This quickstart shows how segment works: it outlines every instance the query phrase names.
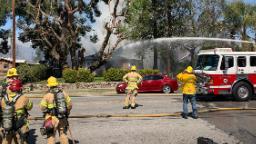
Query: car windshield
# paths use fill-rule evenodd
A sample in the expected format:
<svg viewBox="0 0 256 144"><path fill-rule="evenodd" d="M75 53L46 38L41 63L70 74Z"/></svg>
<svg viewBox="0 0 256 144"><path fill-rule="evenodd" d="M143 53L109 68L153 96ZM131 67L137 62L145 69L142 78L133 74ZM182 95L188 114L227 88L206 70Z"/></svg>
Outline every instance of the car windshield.
<svg viewBox="0 0 256 144"><path fill-rule="evenodd" d="M151 75L146 75L148 76L144 76L143 79L144 80L152 80L153 78L153 76Z"/></svg>
<svg viewBox="0 0 256 144"><path fill-rule="evenodd" d="M217 55L200 55L198 58L195 70L200 70L211 71L215 71L217 69L219 60L219 56Z"/></svg>

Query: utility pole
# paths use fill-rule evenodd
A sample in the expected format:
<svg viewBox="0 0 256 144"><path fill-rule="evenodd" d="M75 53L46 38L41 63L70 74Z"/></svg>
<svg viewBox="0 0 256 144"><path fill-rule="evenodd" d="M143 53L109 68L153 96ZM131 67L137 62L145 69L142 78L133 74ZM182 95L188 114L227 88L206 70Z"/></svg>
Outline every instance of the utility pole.
<svg viewBox="0 0 256 144"><path fill-rule="evenodd" d="M14 67L15 69L16 65L16 23L15 8L15 0L12 0L12 10L13 24L13 29L12 33L13 33L12 37L13 35L12 39L12 41L13 39L12 44L13 42L12 47L13 45L12 50L12 59L13 59L12 63L12 67Z"/></svg>

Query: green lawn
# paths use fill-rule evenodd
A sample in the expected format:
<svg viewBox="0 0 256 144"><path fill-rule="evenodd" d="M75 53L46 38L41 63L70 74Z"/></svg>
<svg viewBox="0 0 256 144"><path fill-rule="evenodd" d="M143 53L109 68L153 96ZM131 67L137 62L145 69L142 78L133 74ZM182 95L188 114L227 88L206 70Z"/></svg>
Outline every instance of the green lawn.
<svg viewBox="0 0 256 144"><path fill-rule="evenodd" d="M104 80L105 82L104 77L95 77L94 80L94 82L104 82Z"/></svg>

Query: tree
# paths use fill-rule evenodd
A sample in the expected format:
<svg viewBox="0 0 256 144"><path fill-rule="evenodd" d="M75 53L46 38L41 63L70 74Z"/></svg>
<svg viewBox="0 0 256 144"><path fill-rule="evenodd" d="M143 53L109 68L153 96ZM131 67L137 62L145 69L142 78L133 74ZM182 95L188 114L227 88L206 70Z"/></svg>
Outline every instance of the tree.
<svg viewBox="0 0 256 144"><path fill-rule="evenodd" d="M1 5L2 3L0 10L0 26L4 25L5 24L6 24L7 17L9 16L9 13L8 13L10 10L11 5L10 0L0 0ZM5 30L0 28L0 38L2 41L0 43L0 53L7 54L10 48L10 46L8 44L9 30Z"/></svg>
<svg viewBox="0 0 256 144"><path fill-rule="evenodd" d="M18 20L18 27L23 30L19 37L22 42L26 42L31 41L33 48L38 48L44 52L45 59L50 60L50 63L56 63L62 65L66 63L68 53L71 57L72 67L75 68L77 67L77 58L76 51L81 48L80 39L82 38L79 36L83 36L92 29L87 25L87 19L84 17L86 16L93 22L92 11L98 12L97 8L93 5L93 1L87 5L83 0L65 0L62 2L58 0L27 0L24 6L20 3L17 8L17 12L20 16Z"/></svg>
<svg viewBox="0 0 256 144"><path fill-rule="evenodd" d="M0 0L1 5L0 12L0 26L5 24L8 16L9 16L9 13L7 12L10 12L11 4L11 0Z"/></svg>
<svg viewBox="0 0 256 144"><path fill-rule="evenodd" d="M256 11L255 7L252 6L248 4L246 4L242 1L240 0L238 1L232 2L226 5L224 13L225 19L224 21L228 30L230 31L230 37L234 39L235 37L235 35L237 35L243 40L248 40L248 31L247 33L248 28L251 28L256 22L255 16L254 15Z"/></svg>
<svg viewBox="0 0 256 144"><path fill-rule="evenodd" d="M202 1L199 5L199 9L198 7L197 11L200 10L197 21L198 33L200 36L209 37L217 37L222 35L223 33L223 26L222 22L223 18L223 10L225 6L225 1L223 0L214 1L210 0L204 0L206 1Z"/></svg>
<svg viewBox="0 0 256 144"><path fill-rule="evenodd" d="M96 70L98 68L106 63L111 57L113 53L119 45L126 37L122 31L121 30L121 25L123 21L124 17L126 17L127 11L125 8L130 4L130 1L121 1L117 0L113 1L114 0L108 0L107 3L110 10L111 10L111 6L113 8L111 12L111 17L109 21L105 23L104 27L106 32L106 34L102 43L100 49L95 55L97 59L89 68L92 71ZM115 39L111 46L109 45L111 42L111 38L114 38ZM122 6L123 2L125 6L123 8ZM122 10L117 10L120 9Z"/></svg>
<svg viewBox="0 0 256 144"><path fill-rule="evenodd" d="M126 19L127 24L123 26L123 30L127 37L131 40L146 40L158 38L162 37L183 36L187 28L185 22L189 15L189 5L188 1L180 0L135 0L131 2L128 8L128 13ZM153 68L158 68L157 63L159 53L157 47L154 47L154 64Z"/></svg>
<svg viewBox="0 0 256 144"><path fill-rule="evenodd" d="M8 46L8 40L9 32L10 31L6 30L1 29L0 32L0 39L2 39L2 41L0 43L0 53L7 54L10 48L9 44Z"/></svg>

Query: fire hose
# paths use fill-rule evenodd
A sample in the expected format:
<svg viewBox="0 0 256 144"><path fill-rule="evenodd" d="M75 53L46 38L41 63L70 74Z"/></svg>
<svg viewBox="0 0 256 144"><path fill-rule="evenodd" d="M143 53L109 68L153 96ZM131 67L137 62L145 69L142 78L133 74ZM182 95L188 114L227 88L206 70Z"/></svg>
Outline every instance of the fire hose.
<svg viewBox="0 0 256 144"><path fill-rule="evenodd" d="M168 113L150 114L106 114L88 115L72 115L68 117L70 118L104 118L126 118L124 117L131 118L149 117L180 117L181 113L182 112L177 112L173 113ZM256 108L251 108L235 107L233 108L203 108L198 110L198 113L218 112L223 111L249 111L256 110ZM29 117L29 120L43 120L43 117Z"/></svg>

